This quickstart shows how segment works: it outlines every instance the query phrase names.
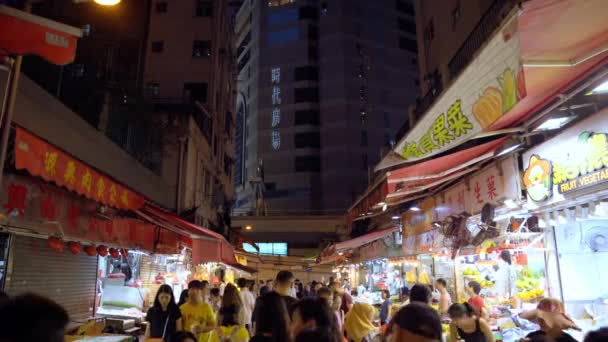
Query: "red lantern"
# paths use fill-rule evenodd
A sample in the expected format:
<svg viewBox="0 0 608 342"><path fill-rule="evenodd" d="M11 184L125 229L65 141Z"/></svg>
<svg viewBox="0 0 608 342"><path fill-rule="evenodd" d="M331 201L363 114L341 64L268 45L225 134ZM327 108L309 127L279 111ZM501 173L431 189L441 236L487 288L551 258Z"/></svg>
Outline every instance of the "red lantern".
<svg viewBox="0 0 608 342"><path fill-rule="evenodd" d="M63 250L64 246L64 242L62 239L55 237L49 237L48 239L48 243L51 248L57 252L61 253Z"/></svg>
<svg viewBox="0 0 608 342"><path fill-rule="evenodd" d="M119 252L116 248L110 248L109 251L110 256L113 258L118 258L120 257L120 253Z"/></svg>
<svg viewBox="0 0 608 342"><path fill-rule="evenodd" d="M102 245L99 245L96 250L99 255L99 256L104 257L108 255L108 250L106 246Z"/></svg>
<svg viewBox="0 0 608 342"><path fill-rule="evenodd" d="M81 245L79 242L73 241L71 241L67 243L68 250L73 254L76 255L80 253L81 251Z"/></svg>
<svg viewBox="0 0 608 342"><path fill-rule="evenodd" d="M89 246L85 246L84 249L85 253L89 256L95 256L97 255L97 251L95 246L93 245L87 245Z"/></svg>
<svg viewBox="0 0 608 342"><path fill-rule="evenodd" d="M124 248L121 248L120 251L121 255L125 258L129 257L128 256L128 250Z"/></svg>

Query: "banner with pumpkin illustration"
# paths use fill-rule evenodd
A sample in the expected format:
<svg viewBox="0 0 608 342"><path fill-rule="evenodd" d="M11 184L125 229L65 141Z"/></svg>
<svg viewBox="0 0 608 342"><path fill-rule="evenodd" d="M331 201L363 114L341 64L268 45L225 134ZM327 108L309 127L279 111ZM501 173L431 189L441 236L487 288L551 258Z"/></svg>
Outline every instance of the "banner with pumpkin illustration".
<svg viewBox="0 0 608 342"><path fill-rule="evenodd" d="M480 132L490 129L492 125L526 96L526 87L521 59L517 17L513 17L503 29L493 37L481 51L453 82L417 123L415 127L396 145L394 151L404 159L410 161L420 160L443 152L465 142Z"/></svg>

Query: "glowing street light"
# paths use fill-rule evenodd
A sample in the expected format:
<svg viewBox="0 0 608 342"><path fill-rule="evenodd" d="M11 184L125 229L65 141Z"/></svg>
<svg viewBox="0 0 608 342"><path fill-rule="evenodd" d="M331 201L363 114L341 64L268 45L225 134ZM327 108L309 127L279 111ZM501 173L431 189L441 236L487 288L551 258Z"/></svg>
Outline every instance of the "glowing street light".
<svg viewBox="0 0 608 342"><path fill-rule="evenodd" d="M107 6L113 6L118 4L122 1L120 0L94 0L94 2L100 5Z"/></svg>

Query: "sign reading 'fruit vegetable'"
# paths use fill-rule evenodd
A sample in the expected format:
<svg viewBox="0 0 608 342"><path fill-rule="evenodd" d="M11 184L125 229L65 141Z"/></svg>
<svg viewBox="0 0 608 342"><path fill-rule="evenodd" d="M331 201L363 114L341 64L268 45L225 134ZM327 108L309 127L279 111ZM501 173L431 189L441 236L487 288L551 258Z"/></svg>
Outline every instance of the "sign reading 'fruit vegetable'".
<svg viewBox="0 0 608 342"><path fill-rule="evenodd" d="M604 111L570 129L553 139L524 155L524 167L523 182L529 198L535 202L557 201L563 199L569 194L603 184L608 184L608 133L608 111Z"/></svg>
<svg viewBox="0 0 608 342"><path fill-rule="evenodd" d="M479 54L440 98L425 114L412 130L397 144L394 151L407 161L414 161L441 153L463 143L478 133L487 129L521 100L526 94L523 70L520 60L519 36L517 30L517 19L513 18L501 32L491 39Z"/></svg>

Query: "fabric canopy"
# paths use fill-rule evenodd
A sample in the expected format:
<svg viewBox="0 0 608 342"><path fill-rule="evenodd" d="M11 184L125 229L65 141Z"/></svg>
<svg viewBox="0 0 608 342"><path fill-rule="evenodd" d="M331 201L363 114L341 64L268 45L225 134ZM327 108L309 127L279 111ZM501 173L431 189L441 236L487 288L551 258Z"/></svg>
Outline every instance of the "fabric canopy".
<svg viewBox="0 0 608 342"><path fill-rule="evenodd" d="M401 192L416 192L428 188L428 185L432 185L438 181L442 182L463 175L462 171L474 166L480 162L493 157L497 149L505 142L507 138L500 138L482 145L460 151L438 158L433 159L391 171L387 173L388 190L389 194L395 194Z"/></svg>
<svg viewBox="0 0 608 342"><path fill-rule="evenodd" d="M193 264L196 265L209 262L218 262L230 265L238 264L232 247L226 240L216 240L205 238L192 238L192 256Z"/></svg>
<svg viewBox="0 0 608 342"><path fill-rule="evenodd" d="M192 234L197 235L202 235L216 240L225 241L225 239L222 235L205 228L201 227L186 220L176 215L155 207L148 205L147 204L143 210L144 213L152 216L168 223L176 225L184 228Z"/></svg>
<svg viewBox="0 0 608 342"><path fill-rule="evenodd" d="M395 226L388 229L374 231L370 233L363 235L353 239L337 243L332 247L337 251L347 250L359 247L372 242L383 238L391 234L399 229L399 227Z"/></svg>
<svg viewBox="0 0 608 342"><path fill-rule="evenodd" d="M479 163L495 156L496 152L505 142L508 138L504 137L467 149L388 172L380 183L376 183L374 188L368 190L364 196L351 208L349 216L353 219L366 213L379 203L395 204L395 202L401 202L407 199L413 199L420 196L423 191L463 176L471 172L477 168Z"/></svg>
<svg viewBox="0 0 608 342"><path fill-rule="evenodd" d="M76 50L77 39L82 36L82 30L6 6L0 4L0 54L19 55L27 55L32 54L37 55L54 64L61 65L65 65L74 61Z"/></svg>
<svg viewBox="0 0 608 342"><path fill-rule="evenodd" d="M341 260L344 251L354 249L373 242L377 240L382 239L391 234L399 229L398 225L387 229L373 231L369 233L350 240L348 240L331 245L324 249L317 259L317 264L325 264L335 262Z"/></svg>

